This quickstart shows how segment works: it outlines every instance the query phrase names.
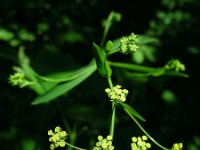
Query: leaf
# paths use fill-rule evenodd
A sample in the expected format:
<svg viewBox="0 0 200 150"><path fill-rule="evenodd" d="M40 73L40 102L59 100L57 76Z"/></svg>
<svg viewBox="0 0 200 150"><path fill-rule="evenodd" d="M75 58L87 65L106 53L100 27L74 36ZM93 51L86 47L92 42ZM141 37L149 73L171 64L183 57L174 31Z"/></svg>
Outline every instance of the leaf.
<svg viewBox="0 0 200 150"><path fill-rule="evenodd" d="M155 52L156 51L155 47L154 47L150 45L141 45L140 48L143 52L146 59L150 61L150 62L154 62L155 64L157 57L156 59Z"/></svg>
<svg viewBox="0 0 200 150"><path fill-rule="evenodd" d="M20 30L19 29L18 34L19 38L23 41L30 41L31 42L35 40L36 39L35 35L27 30L27 29L24 28Z"/></svg>
<svg viewBox="0 0 200 150"><path fill-rule="evenodd" d="M138 35L138 40L139 44L158 44L159 42L159 40L158 39L151 36L144 35L140 35L139 37Z"/></svg>
<svg viewBox="0 0 200 150"><path fill-rule="evenodd" d="M110 62L109 60L109 64L114 67L122 68L133 71L137 74L135 75L144 76L149 76L151 75L156 77L164 75L171 76L185 77L189 77L190 76L186 74L181 72L171 71L166 70L168 71L166 71L165 67L156 68L150 67L139 65L127 63L119 62Z"/></svg>
<svg viewBox="0 0 200 150"><path fill-rule="evenodd" d="M97 67L98 70L101 75L106 78L110 77L112 73L112 71L108 63L106 58L106 54L104 50L99 47L99 46L94 43L93 42L94 56L96 61Z"/></svg>
<svg viewBox="0 0 200 150"><path fill-rule="evenodd" d="M130 106L128 104L122 103L118 103L119 106L128 114L132 115L132 116L137 118L141 120L142 121L146 121L139 113Z"/></svg>
<svg viewBox="0 0 200 150"><path fill-rule="evenodd" d="M44 86L43 88L40 82L39 83L37 76L36 78L34 70L31 68L30 64L30 61L28 57L25 55L24 51L24 47L20 47L18 55L19 63L25 75L30 81L34 82L35 83L29 86L29 87L35 91L36 93L41 94L45 92Z"/></svg>
<svg viewBox="0 0 200 150"><path fill-rule="evenodd" d="M49 102L53 100L59 96L69 91L78 85L91 75L96 69L96 65L93 63L89 65L88 64L87 68L84 69L86 70L83 70L81 75L74 79L59 85L57 85L43 94L37 97L32 103L34 105L45 103Z"/></svg>
<svg viewBox="0 0 200 150"><path fill-rule="evenodd" d="M110 62L108 63L112 66L126 69L138 72L147 73L148 73L152 72L156 70L156 68L149 67L140 65L133 64L120 62Z"/></svg>
<svg viewBox="0 0 200 150"><path fill-rule="evenodd" d="M139 50L141 51L137 51L132 55L132 59L138 64L142 64L143 63L145 59L143 51Z"/></svg>
<svg viewBox="0 0 200 150"><path fill-rule="evenodd" d="M85 70L87 70L88 66L85 66L80 68L76 70L71 71L73 70L62 72L58 72L44 76L42 76L38 74L35 71L35 75L41 80L40 82L44 88L46 93L50 88L52 88L58 84L62 82L64 82L72 80L80 76L84 73ZM94 61L91 62L94 63Z"/></svg>
<svg viewBox="0 0 200 150"><path fill-rule="evenodd" d="M170 90L165 89L162 93L161 98L162 96L162 100L169 104L173 104L173 103L177 102L177 98L175 94L175 93Z"/></svg>
<svg viewBox="0 0 200 150"><path fill-rule="evenodd" d="M165 75L171 76L175 76L180 77L189 78L189 75L185 73L173 71L171 71L167 72L169 71L165 72Z"/></svg>
<svg viewBox="0 0 200 150"><path fill-rule="evenodd" d="M14 36L15 35L11 32L3 28L0 28L0 40L7 41L11 40Z"/></svg>
<svg viewBox="0 0 200 150"><path fill-rule="evenodd" d="M32 140L34 139L29 139L25 138L27 139L22 140L22 149L25 150L32 150L36 149L36 141Z"/></svg>
<svg viewBox="0 0 200 150"><path fill-rule="evenodd" d="M152 76L159 77L157 76L161 76L165 74L165 68L159 68L155 69L152 73L151 71Z"/></svg>

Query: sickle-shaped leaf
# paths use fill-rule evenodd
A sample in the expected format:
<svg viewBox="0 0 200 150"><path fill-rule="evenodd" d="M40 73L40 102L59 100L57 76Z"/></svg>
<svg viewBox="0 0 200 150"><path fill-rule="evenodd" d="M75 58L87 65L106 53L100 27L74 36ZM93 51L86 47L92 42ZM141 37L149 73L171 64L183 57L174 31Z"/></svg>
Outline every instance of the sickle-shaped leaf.
<svg viewBox="0 0 200 150"><path fill-rule="evenodd" d="M82 82L90 76L96 69L96 65L93 63L89 65L82 71L82 75L81 75L74 79L64 83L57 85L49 90L43 94L39 95L32 103L34 105L45 103L49 102L53 100L59 96L69 91L73 88L80 84Z"/></svg>
<svg viewBox="0 0 200 150"><path fill-rule="evenodd" d="M111 76L112 72L112 71L109 64L108 64L105 51L99 47L99 46L94 43L93 42L94 56L96 61L97 67L97 68L99 72L103 77L108 78Z"/></svg>
<svg viewBox="0 0 200 150"><path fill-rule="evenodd" d="M124 103L119 103L118 105L129 115L131 115L141 120L142 121L146 121L139 113L130 106Z"/></svg>

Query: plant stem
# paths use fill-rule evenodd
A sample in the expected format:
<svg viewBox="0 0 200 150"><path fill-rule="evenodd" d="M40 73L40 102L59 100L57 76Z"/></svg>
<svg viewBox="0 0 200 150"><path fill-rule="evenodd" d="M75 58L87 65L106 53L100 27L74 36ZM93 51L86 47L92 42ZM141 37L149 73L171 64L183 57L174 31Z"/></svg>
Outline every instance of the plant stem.
<svg viewBox="0 0 200 150"><path fill-rule="evenodd" d="M167 148L158 143L150 134L146 131L134 117L128 112L129 115L141 130L144 134L146 134L147 137L154 143L159 147L164 150L171 150Z"/></svg>
<svg viewBox="0 0 200 150"><path fill-rule="evenodd" d="M112 114L111 123L110 130L110 134L113 138L114 134L115 122L115 114L116 106L114 101L112 101ZM108 78L108 82L109 86L111 89L112 91L113 87L113 84L111 78Z"/></svg>
<svg viewBox="0 0 200 150"><path fill-rule="evenodd" d="M152 72L156 70L157 69L159 68L155 68L143 66L133 64L118 62L113 62L109 61L109 64L114 67L117 67L131 70L135 71L144 72L148 72L146 73L151 72Z"/></svg>
<svg viewBox="0 0 200 150"><path fill-rule="evenodd" d="M100 43L101 48L104 44L105 42L105 41L109 28L107 27L105 27L102 38L101 42Z"/></svg>
<svg viewBox="0 0 200 150"><path fill-rule="evenodd" d="M110 88L113 89L113 84L111 78L108 78L108 83Z"/></svg>
<svg viewBox="0 0 200 150"><path fill-rule="evenodd" d="M112 104L112 116L110 130L110 134L113 138L114 134L115 120L115 114L116 106L114 102Z"/></svg>
<svg viewBox="0 0 200 150"><path fill-rule="evenodd" d="M65 143L65 144L75 149L80 150L88 150L86 149L80 148L76 146L70 144L66 142Z"/></svg>

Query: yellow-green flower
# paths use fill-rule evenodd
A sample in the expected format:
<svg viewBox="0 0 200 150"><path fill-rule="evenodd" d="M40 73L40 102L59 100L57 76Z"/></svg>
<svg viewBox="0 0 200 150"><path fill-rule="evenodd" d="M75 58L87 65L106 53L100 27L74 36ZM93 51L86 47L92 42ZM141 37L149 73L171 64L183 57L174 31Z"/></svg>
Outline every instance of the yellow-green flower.
<svg viewBox="0 0 200 150"><path fill-rule="evenodd" d="M172 149L173 150L182 150L183 148L183 144L181 143L174 143Z"/></svg>
<svg viewBox="0 0 200 150"><path fill-rule="evenodd" d="M137 44L137 39L136 37L138 36L133 33L128 37L123 37L120 41L119 51L125 54L132 52L135 52L139 47Z"/></svg>
<svg viewBox="0 0 200 150"><path fill-rule="evenodd" d="M18 87L22 88L29 85L33 84L33 82L27 80L24 73L20 72L15 72L14 74L9 76L9 80L8 78L10 84L13 86L20 86Z"/></svg>
<svg viewBox="0 0 200 150"><path fill-rule="evenodd" d="M66 139L68 134L67 133L66 131L61 131L63 130L59 127L57 127L54 129L54 133L53 130L49 130L48 133L49 137L50 135L49 141L51 142L50 147L51 150L53 150L58 147L65 147L66 143L65 142Z"/></svg>
<svg viewBox="0 0 200 150"><path fill-rule="evenodd" d="M143 135L145 136L139 137L132 137L131 149L134 150L146 150L151 148L151 144L146 142L148 140L147 136Z"/></svg>
<svg viewBox="0 0 200 150"><path fill-rule="evenodd" d="M108 88L106 89L105 90L105 91L110 99L111 99L111 101L121 102L125 102L126 101L127 93L128 95L128 90L126 89L121 89L121 86L119 85L117 85L113 87L113 89Z"/></svg>
<svg viewBox="0 0 200 150"><path fill-rule="evenodd" d="M110 135L105 138L102 137L104 136L99 135L97 139L98 139L98 143L97 141L95 148L94 146L93 150L113 150L114 148L114 146L112 144L112 136L110 136Z"/></svg>
<svg viewBox="0 0 200 150"><path fill-rule="evenodd" d="M173 70L177 72L181 71L185 71L186 69L184 64L182 63L177 59L173 59L169 61L165 66L166 69L169 70Z"/></svg>

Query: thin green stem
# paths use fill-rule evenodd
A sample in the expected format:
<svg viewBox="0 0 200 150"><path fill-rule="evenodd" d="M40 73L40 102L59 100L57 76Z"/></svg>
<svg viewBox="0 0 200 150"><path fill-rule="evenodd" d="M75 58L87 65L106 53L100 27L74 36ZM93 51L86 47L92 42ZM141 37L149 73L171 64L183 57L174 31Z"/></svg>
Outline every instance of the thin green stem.
<svg viewBox="0 0 200 150"><path fill-rule="evenodd" d="M108 83L110 88L113 89L113 84L111 78L108 78Z"/></svg>
<svg viewBox="0 0 200 150"><path fill-rule="evenodd" d="M114 101L112 101L112 114L111 123L110 130L110 134L113 138L114 134L115 122L115 116L116 112L115 109L116 111L116 106ZM111 78L108 78L108 83L110 88L113 89L113 84Z"/></svg>
<svg viewBox="0 0 200 150"><path fill-rule="evenodd" d="M155 73L159 73L158 74L160 73L160 75L174 76L185 77L190 77L186 74L181 72L171 71L166 71L164 67L160 67L156 68L144 66L134 64L119 62L113 62L109 61L108 63L110 63L108 64L114 67L122 68L138 72L143 73L147 73L149 74L144 74L145 75L151 75ZM138 74L141 76L142 74Z"/></svg>
<svg viewBox="0 0 200 150"><path fill-rule="evenodd" d="M65 144L75 149L80 150L88 150L86 149L80 148L76 146L70 144L66 142L65 143Z"/></svg>
<svg viewBox="0 0 200 150"><path fill-rule="evenodd" d="M113 50L108 52L107 55L111 55L115 53L119 52L119 48L115 48L117 49L113 49Z"/></svg>
<svg viewBox="0 0 200 150"><path fill-rule="evenodd" d="M106 26L103 33L102 39L100 43L101 48L104 44L105 42L105 40L106 39L109 29L110 25L109 27L107 26Z"/></svg>
<svg viewBox="0 0 200 150"><path fill-rule="evenodd" d="M158 143L150 134L146 131L134 117L128 112L127 112L129 115L141 130L145 135L146 133L146 135L152 142L156 144L156 145L164 150L171 150L167 148Z"/></svg>
<svg viewBox="0 0 200 150"><path fill-rule="evenodd" d="M115 114L116 106L114 102L112 104L112 116L110 130L110 134L113 138L114 134L115 120Z"/></svg>
<svg viewBox="0 0 200 150"><path fill-rule="evenodd" d="M156 70L157 69L159 68L155 68L143 66L133 64L118 62L113 62L109 61L109 64L114 67L117 67L131 70L135 71L144 72L148 72L146 73L151 72L152 72Z"/></svg>

